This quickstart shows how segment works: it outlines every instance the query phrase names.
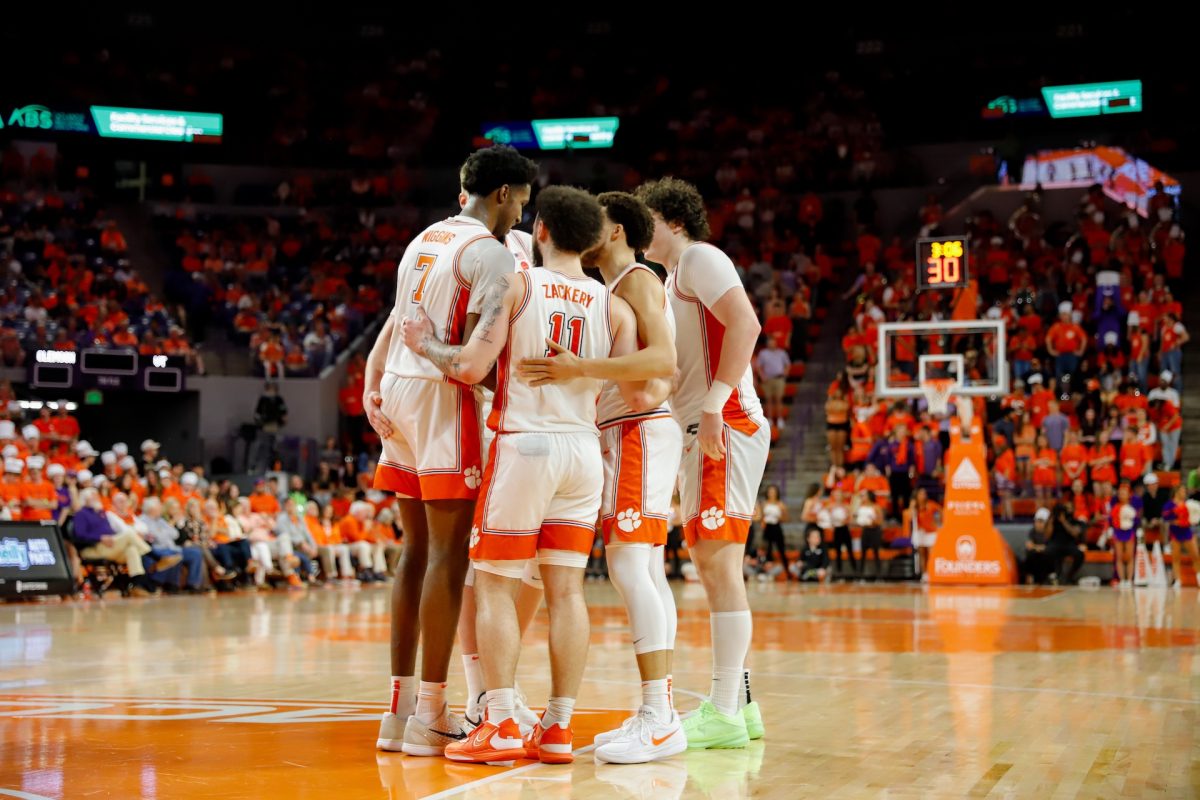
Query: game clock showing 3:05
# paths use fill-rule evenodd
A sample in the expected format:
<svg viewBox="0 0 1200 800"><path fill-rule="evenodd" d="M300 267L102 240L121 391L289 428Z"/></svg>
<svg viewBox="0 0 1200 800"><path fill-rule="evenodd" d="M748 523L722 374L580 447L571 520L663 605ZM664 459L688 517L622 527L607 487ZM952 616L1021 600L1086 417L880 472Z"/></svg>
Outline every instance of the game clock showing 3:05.
<svg viewBox="0 0 1200 800"><path fill-rule="evenodd" d="M966 237L956 236L925 238L918 239L916 259L917 291L956 288L968 285L968 242Z"/></svg>

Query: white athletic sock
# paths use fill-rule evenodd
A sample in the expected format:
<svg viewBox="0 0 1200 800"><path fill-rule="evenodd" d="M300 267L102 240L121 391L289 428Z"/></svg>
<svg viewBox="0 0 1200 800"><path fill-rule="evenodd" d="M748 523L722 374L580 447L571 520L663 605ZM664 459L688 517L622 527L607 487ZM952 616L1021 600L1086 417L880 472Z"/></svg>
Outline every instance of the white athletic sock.
<svg viewBox="0 0 1200 800"><path fill-rule="evenodd" d="M743 684L739 692L738 703L739 710L745 707L751 702L750 680L750 671L747 669L743 669Z"/></svg>
<svg viewBox="0 0 1200 800"><path fill-rule="evenodd" d="M643 704L652 708L661 722L668 722L671 718L671 705L667 678L655 680L643 681L641 685L642 689Z"/></svg>
<svg viewBox="0 0 1200 800"><path fill-rule="evenodd" d="M569 727L576 702L575 698L557 697L551 697L541 722L543 729L547 729L556 724L560 724Z"/></svg>
<svg viewBox="0 0 1200 800"><path fill-rule="evenodd" d="M482 669L478 654L463 654L462 658L467 685L467 707L476 702L484 691Z"/></svg>
<svg viewBox="0 0 1200 800"><path fill-rule="evenodd" d="M669 673L666 677L668 696L668 701L671 709L674 710L673 683L673 675Z"/></svg>
<svg viewBox="0 0 1200 800"><path fill-rule="evenodd" d="M434 682L420 681L415 713L420 722L427 725L431 723L440 716L445 705L445 694L446 682Z"/></svg>
<svg viewBox="0 0 1200 800"><path fill-rule="evenodd" d="M714 705L721 713L731 715L739 711L738 697L744 686L743 669L752 634L752 619L750 610L731 612L714 612L710 614L710 622L713 656L713 675L710 694Z"/></svg>
<svg viewBox="0 0 1200 800"><path fill-rule="evenodd" d="M402 719L406 719L415 712L416 704L415 694L416 690L416 676L391 676L389 689L390 695L389 711Z"/></svg>
<svg viewBox="0 0 1200 800"><path fill-rule="evenodd" d="M490 690L486 692L487 703L488 721L497 726L505 720L515 719L515 691L512 687L504 689Z"/></svg>

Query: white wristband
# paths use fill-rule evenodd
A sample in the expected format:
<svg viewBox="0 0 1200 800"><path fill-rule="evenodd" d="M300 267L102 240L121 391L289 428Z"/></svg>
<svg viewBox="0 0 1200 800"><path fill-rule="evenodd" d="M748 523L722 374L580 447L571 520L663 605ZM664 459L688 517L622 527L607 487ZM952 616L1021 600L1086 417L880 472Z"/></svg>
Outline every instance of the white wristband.
<svg viewBox="0 0 1200 800"><path fill-rule="evenodd" d="M733 387L728 384L718 380L714 380L702 403L702 411L705 413L719 413L721 412L733 391Z"/></svg>

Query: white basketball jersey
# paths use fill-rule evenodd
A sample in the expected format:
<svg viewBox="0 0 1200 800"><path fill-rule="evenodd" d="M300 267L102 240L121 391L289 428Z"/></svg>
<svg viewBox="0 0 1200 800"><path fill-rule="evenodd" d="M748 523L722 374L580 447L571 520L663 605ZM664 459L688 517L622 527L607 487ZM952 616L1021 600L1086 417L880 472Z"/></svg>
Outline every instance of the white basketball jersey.
<svg viewBox="0 0 1200 800"><path fill-rule="evenodd" d="M524 272L525 294L510 320L508 340L498 362L497 388L488 426L499 433L528 432L588 432L598 435L596 424L596 402L604 382L596 379L580 378L561 384L532 387L512 374L515 363L526 358L541 358L549 355L545 339L551 338L584 358L604 358L610 355L613 343L608 290L595 280L585 277L572 277L536 266Z"/></svg>
<svg viewBox="0 0 1200 800"><path fill-rule="evenodd" d="M516 271L529 270L534 264L532 236L526 232L513 229L506 235L505 245L513 255L516 262Z"/></svg>
<svg viewBox="0 0 1200 800"><path fill-rule="evenodd" d="M630 420L668 415L671 411L666 403L655 409L641 413L634 413L622 397L617 382L606 382L598 402L598 419L601 426ZM635 262L622 271L608 287L609 291L615 293L620 282L633 271L641 269L654 274L649 268L639 263ZM673 310L664 292L664 310L671 336L674 337L676 330ZM639 348L644 348L645 344L639 341Z"/></svg>
<svg viewBox="0 0 1200 800"><path fill-rule="evenodd" d="M429 226L410 243L398 267L397 292L393 313L396 329L391 339L386 364L386 371L404 377L441 381L448 380L435 365L406 348L399 326L402 318L414 316L419 305L432 320L436 337L447 344L461 344L471 293L479 260L476 247L467 259L463 253L472 245L487 246L488 239L497 247L502 246L482 223L468 217L458 216Z"/></svg>
<svg viewBox="0 0 1200 800"><path fill-rule="evenodd" d="M725 253L708 244L698 243L686 248L678 264L667 278L666 289L677 327L676 344L679 381L671 400L672 412L686 434L696 434L703 402L718 369L725 328L709 310L727 291L744 289L732 262ZM749 364L722 410L723 420L732 428L751 435L764 422L760 402L754 389L752 373Z"/></svg>

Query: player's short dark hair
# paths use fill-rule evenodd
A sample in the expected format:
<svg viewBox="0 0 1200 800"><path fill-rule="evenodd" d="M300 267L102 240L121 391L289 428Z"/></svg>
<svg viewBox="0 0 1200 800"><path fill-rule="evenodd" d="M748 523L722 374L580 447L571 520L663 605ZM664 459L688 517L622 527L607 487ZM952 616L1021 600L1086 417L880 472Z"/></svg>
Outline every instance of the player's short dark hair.
<svg viewBox="0 0 1200 800"><path fill-rule="evenodd" d="M611 221L622 226L627 243L634 251L643 251L650 245L654 230L654 221L649 209L645 204L632 194L614 191L600 194L597 199Z"/></svg>
<svg viewBox="0 0 1200 800"><path fill-rule="evenodd" d="M668 224L682 224L689 238L695 241L703 241L709 239L710 231L704 200L695 186L685 181L671 177L666 177L656 181L650 181L637 188L636 196L652 210L660 214Z"/></svg>
<svg viewBox="0 0 1200 800"><path fill-rule="evenodd" d="M602 208L596 197L583 190L566 186L551 186L542 190L537 197L537 216L547 228L556 248L573 253L582 253L596 244L600 237L603 223Z"/></svg>
<svg viewBox="0 0 1200 800"><path fill-rule="evenodd" d="M504 145L496 145L475 151L466 160L460 170L460 181L463 188L471 195L488 196L504 185L514 186L531 185L536 177L538 168L535 162L523 156L510 146Z"/></svg>

